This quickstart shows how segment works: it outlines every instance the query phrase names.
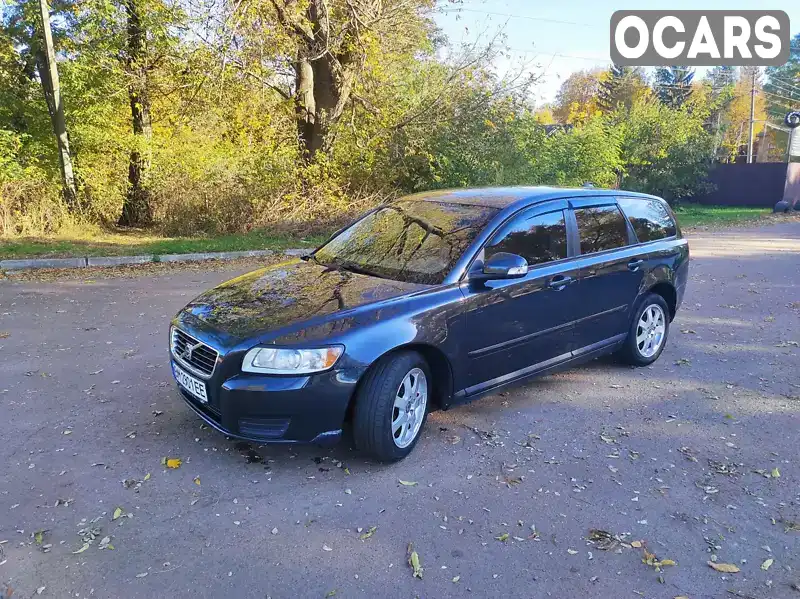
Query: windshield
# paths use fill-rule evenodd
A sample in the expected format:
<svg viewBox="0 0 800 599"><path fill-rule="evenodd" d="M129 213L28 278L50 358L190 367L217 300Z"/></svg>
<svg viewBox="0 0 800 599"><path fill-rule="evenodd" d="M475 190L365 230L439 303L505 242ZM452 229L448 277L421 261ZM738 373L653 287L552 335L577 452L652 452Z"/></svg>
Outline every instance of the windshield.
<svg viewBox="0 0 800 599"><path fill-rule="evenodd" d="M437 284L441 282L469 244L498 210L490 207L416 200L403 200L384 206L364 217L337 235L314 254L315 260L321 264L394 280L427 284Z"/></svg>

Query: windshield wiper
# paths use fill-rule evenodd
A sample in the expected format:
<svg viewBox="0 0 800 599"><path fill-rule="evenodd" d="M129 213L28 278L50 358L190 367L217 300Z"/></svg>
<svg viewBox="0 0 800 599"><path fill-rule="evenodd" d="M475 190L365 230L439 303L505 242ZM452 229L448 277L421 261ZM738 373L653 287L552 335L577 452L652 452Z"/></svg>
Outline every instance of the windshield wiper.
<svg viewBox="0 0 800 599"><path fill-rule="evenodd" d="M351 263L345 263L335 262L331 264L331 266L338 269L368 276L379 278L386 278L376 273L358 266Z"/></svg>

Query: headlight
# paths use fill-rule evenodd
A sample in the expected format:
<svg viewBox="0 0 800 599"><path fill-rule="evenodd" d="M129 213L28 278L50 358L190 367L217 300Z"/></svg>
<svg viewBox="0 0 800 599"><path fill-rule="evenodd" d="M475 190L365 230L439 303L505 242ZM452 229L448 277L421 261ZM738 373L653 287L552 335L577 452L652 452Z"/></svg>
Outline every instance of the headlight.
<svg viewBox="0 0 800 599"><path fill-rule="evenodd" d="M343 352L345 347L339 345L316 349L298 349L257 347L250 350L245 356L242 367L243 372L267 374L308 374L323 371L332 367Z"/></svg>

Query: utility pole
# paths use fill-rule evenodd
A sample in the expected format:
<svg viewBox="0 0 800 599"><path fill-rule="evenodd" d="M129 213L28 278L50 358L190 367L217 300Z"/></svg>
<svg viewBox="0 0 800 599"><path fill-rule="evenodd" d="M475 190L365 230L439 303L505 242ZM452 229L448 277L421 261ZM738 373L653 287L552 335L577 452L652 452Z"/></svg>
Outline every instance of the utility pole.
<svg viewBox="0 0 800 599"><path fill-rule="evenodd" d="M753 162L753 144L754 140L755 110L756 88L756 81L758 73L758 68L754 67L752 71L751 90L751 104L750 108L749 131L747 161L748 165Z"/></svg>
<svg viewBox="0 0 800 599"><path fill-rule="evenodd" d="M39 0L42 23L42 30L44 42L44 51L46 63L43 67L43 88L51 118L54 133L57 142L63 185L63 192L69 206L74 209L77 198L77 194L72 163L70 153L64 110L60 95L60 85L57 67L47 0Z"/></svg>

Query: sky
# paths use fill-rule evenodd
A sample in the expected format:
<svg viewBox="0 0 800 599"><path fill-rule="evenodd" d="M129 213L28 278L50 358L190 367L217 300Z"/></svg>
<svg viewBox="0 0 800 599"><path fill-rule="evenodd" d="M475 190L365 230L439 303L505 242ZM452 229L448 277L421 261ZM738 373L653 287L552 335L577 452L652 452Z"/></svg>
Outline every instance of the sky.
<svg viewBox="0 0 800 599"><path fill-rule="evenodd" d="M463 0L463 4L442 4L435 20L452 42L472 43L480 38L488 41L500 28L507 37L506 43L511 49L511 60L498 59L497 68L502 72L523 62L532 64L529 68L543 76L536 92L538 104L552 101L564 79L573 72L583 69L609 66L610 18L614 10L639 8L637 1L624 3L612 0L551 0L547 3L530 0ZM693 10L726 10L766 8L785 11L789 15L792 35L800 31L800 1L774 0L766 7L755 1L727 0L648 0L646 9ZM702 76L707 69L697 68L697 77Z"/></svg>

